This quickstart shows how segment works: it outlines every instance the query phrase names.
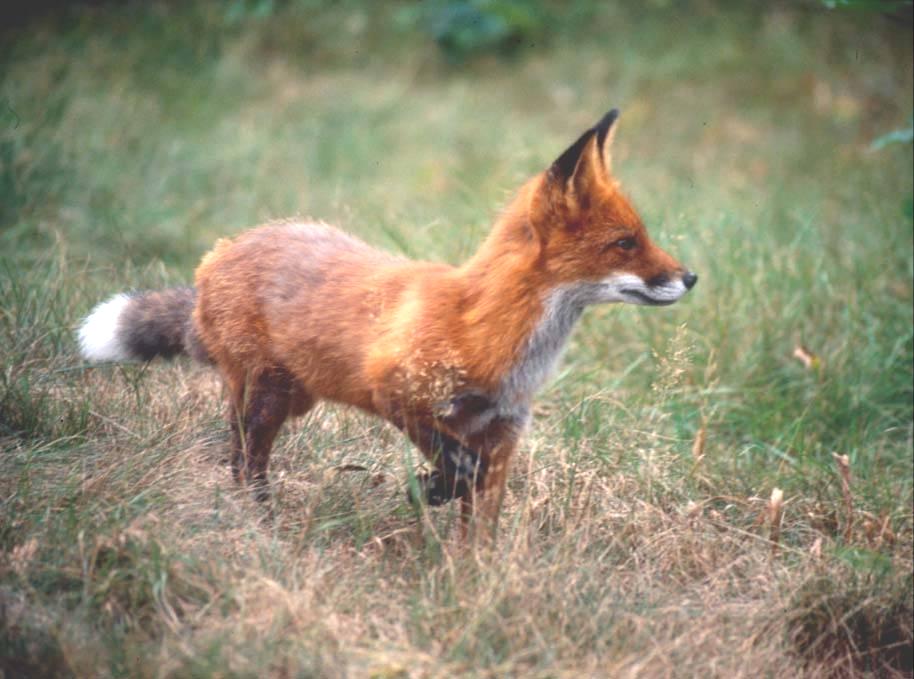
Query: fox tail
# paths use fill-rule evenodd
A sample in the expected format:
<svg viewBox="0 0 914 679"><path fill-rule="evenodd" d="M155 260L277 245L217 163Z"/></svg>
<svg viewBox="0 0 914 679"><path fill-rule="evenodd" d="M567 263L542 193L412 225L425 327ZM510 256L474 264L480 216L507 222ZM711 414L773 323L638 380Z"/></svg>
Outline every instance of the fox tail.
<svg viewBox="0 0 914 679"><path fill-rule="evenodd" d="M201 362L208 362L209 358L199 339L192 317L197 292L191 287L177 287L158 291L120 293L97 305L83 321L77 331L81 355L89 362L101 362L148 361L156 357L170 358L184 353Z"/></svg>

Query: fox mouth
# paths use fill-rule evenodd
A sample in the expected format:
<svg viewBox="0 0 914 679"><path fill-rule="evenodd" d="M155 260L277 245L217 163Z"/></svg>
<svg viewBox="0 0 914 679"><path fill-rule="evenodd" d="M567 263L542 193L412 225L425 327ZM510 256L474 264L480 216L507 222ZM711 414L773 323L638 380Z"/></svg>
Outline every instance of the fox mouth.
<svg viewBox="0 0 914 679"><path fill-rule="evenodd" d="M660 299L654 298L643 292L642 291L630 288L627 288L620 290L621 294L637 299L642 304L654 306L666 306L674 304L679 299Z"/></svg>

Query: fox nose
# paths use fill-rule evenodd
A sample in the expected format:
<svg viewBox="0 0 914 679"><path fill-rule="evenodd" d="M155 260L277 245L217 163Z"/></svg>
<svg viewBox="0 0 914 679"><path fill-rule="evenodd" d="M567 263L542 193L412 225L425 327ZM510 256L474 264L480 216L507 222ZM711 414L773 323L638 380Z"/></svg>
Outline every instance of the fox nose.
<svg viewBox="0 0 914 679"><path fill-rule="evenodd" d="M682 282L687 289L691 289L695 284L697 282L698 278L697 274L690 272L686 272L682 277Z"/></svg>

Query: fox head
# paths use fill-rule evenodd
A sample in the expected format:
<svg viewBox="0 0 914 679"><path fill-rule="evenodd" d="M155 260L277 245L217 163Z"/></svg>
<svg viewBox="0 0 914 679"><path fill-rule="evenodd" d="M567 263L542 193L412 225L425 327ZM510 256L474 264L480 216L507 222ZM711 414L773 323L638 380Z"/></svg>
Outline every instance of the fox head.
<svg viewBox="0 0 914 679"><path fill-rule="evenodd" d="M675 302L697 283L697 276L652 242L638 214L611 175L609 152L619 113L614 108L566 150L537 180L528 209L528 224L538 241L541 265L547 270L555 284L574 286L577 300L582 304L617 302L652 305L667 305Z"/></svg>

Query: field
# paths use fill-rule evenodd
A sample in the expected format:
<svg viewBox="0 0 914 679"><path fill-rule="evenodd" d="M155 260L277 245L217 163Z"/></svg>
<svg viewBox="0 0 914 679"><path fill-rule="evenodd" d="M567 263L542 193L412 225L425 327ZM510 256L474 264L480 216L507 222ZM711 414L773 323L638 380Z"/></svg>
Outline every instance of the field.
<svg viewBox="0 0 914 679"><path fill-rule="evenodd" d="M2 33L0 115L0 676L626 677L912 676L914 596L914 388L911 100L914 95L910 6L892 14L811 3L553 3L463 3L290 2L97 3L38 16ZM276 217L304 215L336 223L382 248L456 264L471 254L512 192L614 105L622 110L613 166L656 241L701 275L697 287L677 305L660 309L616 305L587 310L554 380L540 393L533 422L513 466L497 544L493 550L462 550L453 507L415 511L403 492L418 455L395 429L326 403L283 431L273 454L274 521L230 477L220 381L213 372L188 362L92 367L78 357L73 330L92 306L114 292L186 283L214 240ZM438 29L454 6L516 10L511 35L486 42L472 23L467 43L451 42Z"/></svg>

